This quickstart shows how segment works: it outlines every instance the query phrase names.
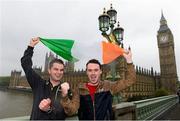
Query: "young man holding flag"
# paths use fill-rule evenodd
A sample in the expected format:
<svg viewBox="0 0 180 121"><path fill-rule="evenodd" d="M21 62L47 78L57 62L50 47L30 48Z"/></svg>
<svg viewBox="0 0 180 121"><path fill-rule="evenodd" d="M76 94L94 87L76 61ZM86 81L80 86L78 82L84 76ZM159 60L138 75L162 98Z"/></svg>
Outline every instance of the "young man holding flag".
<svg viewBox="0 0 180 121"><path fill-rule="evenodd" d="M78 112L78 116L80 120L109 120L113 119L112 102L112 95L121 91L122 90L127 88L136 82L136 75L134 67L132 61L132 55L130 50L123 52L123 55L127 62L127 66L126 79L124 80L119 80L115 82L113 82L106 80L102 81L100 77L101 77L102 71L101 65L99 61L95 59L89 60L86 65L86 72L89 80L87 83L83 83L79 84L80 104L80 106Z"/></svg>
<svg viewBox="0 0 180 121"><path fill-rule="evenodd" d="M24 71L27 79L32 89L33 97L33 106L31 115L30 119L33 120L64 120L66 116L66 115L70 115L74 114L77 110L79 106L79 96L77 91L72 91L73 94L71 98L68 95L68 91L70 88L68 83L67 82L61 83L61 80L63 76L64 72L64 65L63 61L59 59L55 59L50 62L48 70L49 76L49 80L43 80L32 68L32 59L34 46L39 43L40 39L39 37L35 38L32 38L28 47L24 53L24 55L21 59L21 64Z"/></svg>

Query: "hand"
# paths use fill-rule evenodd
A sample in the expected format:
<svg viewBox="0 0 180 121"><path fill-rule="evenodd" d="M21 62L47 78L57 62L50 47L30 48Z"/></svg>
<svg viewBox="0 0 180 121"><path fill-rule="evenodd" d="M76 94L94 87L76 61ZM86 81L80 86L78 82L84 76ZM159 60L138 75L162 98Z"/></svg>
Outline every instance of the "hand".
<svg viewBox="0 0 180 121"><path fill-rule="evenodd" d="M63 97L67 96L68 92L68 91L70 88L68 83L67 82L63 82L65 83L61 84L62 97Z"/></svg>
<svg viewBox="0 0 180 121"><path fill-rule="evenodd" d="M40 103L39 106L40 110L47 112L50 108L51 101L48 97L47 99L43 99Z"/></svg>
<svg viewBox="0 0 180 121"><path fill-rule="evenodd" d="M124 58L125 58L127 63L132 63L132 55L131 50L125 50L125 53L123 53Z"/></svg>
<svg viewBox="0 0 180 121"><path fill-rule="evenodd" d="M29 46L33 47L40 41L39 37L35 37L37 38L32 38L30 41L30 42Z"/></svg>

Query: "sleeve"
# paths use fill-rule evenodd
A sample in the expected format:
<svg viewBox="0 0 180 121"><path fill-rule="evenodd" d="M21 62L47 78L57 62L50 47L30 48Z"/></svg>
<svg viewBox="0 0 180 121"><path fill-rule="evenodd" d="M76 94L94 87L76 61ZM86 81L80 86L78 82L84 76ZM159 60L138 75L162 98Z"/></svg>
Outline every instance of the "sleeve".
<svg viewBox="0 0 180 121"><path fill-rule="evenodd" d="M37 74L36 73L32 68L32 62L33 50L34 48L30 46L28 46L28 47L25 51L23 57L21 59L21 65L25 73L27 80L30 85L32 89L37 88L39 82L37 81L41 79L39 75Z"/></svg>
<svg viewBox="0 0 180 121"><path fill-rule="evenodd" d="M134 67L135 66L131 63L132 64L127 64L127 66L126 79L124 80L119 80L115 82L110 82L110 90L112 94L114 94L120 92L120 91L129 87L136 82L136 73Z"/></svg>
<svg viewBox="0 0 180 121"><path fill-rule="evenodd" d="M69 116L71 116L76 113L77 113L77 112L79 108L80 103L79 105L80 101L79 96L79 90L77 86L76 88L72 89L72 98L71 99L67 96L63 98L60 102L64 109L66 114Z"/></svg>

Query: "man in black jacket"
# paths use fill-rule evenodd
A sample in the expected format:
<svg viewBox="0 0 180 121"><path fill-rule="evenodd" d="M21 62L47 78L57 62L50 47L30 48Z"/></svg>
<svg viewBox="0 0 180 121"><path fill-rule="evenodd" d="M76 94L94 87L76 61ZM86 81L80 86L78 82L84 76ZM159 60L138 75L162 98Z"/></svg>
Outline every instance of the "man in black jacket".
<svg viewBox="0 0 180 121"><path fill-rule="evenodd" d="M70 115L74 114L77 110L79 106L78 96L77 92L73 91L72 90L73 97L72 95L71 100L68 96L68 91L70 88L68 83L67 82L61 83L60 79L61 80L63 76L64 72L64 65L63 61L59 59L55 59L50 62L48 70L49 76L50 74L49 80L43 80L32 68L32 59L34 46L40 41L38 37L36 38L32 38L28 47L24 53L24 55L21 59L21 64L24 71L29 84L31 86L33 95L33 106L31 115L30 119L33 120L64 120L66 116L66 115Z"/></svg>

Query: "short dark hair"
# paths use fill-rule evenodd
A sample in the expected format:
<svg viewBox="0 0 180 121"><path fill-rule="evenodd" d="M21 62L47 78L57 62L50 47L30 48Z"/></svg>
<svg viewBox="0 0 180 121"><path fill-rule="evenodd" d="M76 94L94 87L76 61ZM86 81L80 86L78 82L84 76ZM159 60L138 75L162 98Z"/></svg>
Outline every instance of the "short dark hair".
<svg viewBox="0 0 180 121"><path fill-rule="evenodd" d="M49 70L53 65L54 63L58 63L63 65L64 67L64 62L60 59L54 58L56 59L51 60L49 64Z"/></svg>
<svg viewBox="0 0 180 121"><path fill-rule="evenodd" d="M89 60L86 64L86 68L87 70L87 65L90 63L98 64L101 70L102 66L101 64L98 60L94 59Z"/></svg>

